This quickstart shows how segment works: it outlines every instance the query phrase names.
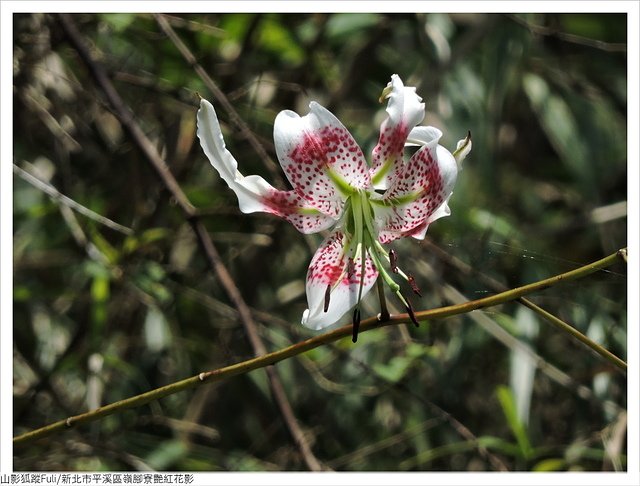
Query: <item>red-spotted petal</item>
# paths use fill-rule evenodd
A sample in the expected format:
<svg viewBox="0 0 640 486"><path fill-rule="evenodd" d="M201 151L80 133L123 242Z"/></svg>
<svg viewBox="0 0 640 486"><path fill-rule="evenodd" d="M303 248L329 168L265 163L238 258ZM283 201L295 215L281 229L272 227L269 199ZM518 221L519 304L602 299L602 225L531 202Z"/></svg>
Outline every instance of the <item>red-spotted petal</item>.
<svg viewBox="0 0 640 486"><path fill-rule="evenodd" d="M351 135L335 116L316 102L309 104L310 112L302 117L289 110L279 113L274 123L274 137L276 150L280 163L295 191L303 197L312 205L324 213L336 217L346 197L360 188L366 188L371 184L365 160L361 150Z"/></svg>
<svg viewBox="0 0 640 486"><path fill-rule="evenodd" d="M387 189L401 171L404 164L403 157L405 142L412 129L424 119L425 107L422 98L417 95L414 87L405 87L399 76L395 74L391 77L391 81L383 92L383 96L387 95L389 101L386 110L388 115L381 125L379 140L372 154L372 166L370 170L373 186L377 189Z"/></svg>
<svg viewBox="0 0 640 486"><path fill-rule="evenodd" d="M448 204L457 176L458 169L455 159L448 150L437 144L441 134L439 130L429 127L420 127L412 133L423 146L412 156L403 173L399 175L390 189L373 205L377 224L380 231L379 236L381 242L385 243L401 237L410 236L423 240L429 224L439 218L450 214Z"/></svg>
<svg viewBox="0 0 640 486"><path fill-rule="evenodd" d="M298 230L304 233L313 233L326 229L335 223L340 214L342 206L338 205L332 209L329 214L322 212L294 191L285 191L277 190L261 177L256 175L244 177L238 170L238 165L236 160L226 148L219 123L213 106L207 100L201 100L201 105L197 115L197 132L201 145L211 164L234 192L238 198L240 210L245 213L260 212L267 212L281 217L292 223Z"/></svg>
<svg viewBox="0 0 640 486"><path fill-rule="evenodd" d="M314 255L308 270L306 287L308 304L308 309L303 313L302 324L309 328L316 330L326 327L335 323L358 302L362 272L362 265L361 252L353 248L350 255L345 252L346 237L340 232L334 232L323 242ZM365 260L362 297L372 288L379 273L367 253ZM324 309L327 303L327 288L330 288L326 313Z"/></svg>

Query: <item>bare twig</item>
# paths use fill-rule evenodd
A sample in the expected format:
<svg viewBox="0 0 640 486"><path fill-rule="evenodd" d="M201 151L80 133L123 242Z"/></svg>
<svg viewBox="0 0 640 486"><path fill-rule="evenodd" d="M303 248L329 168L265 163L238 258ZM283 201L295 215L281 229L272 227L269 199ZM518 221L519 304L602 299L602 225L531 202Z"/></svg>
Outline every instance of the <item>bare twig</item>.
<svg viewBox="0 0 640 486"><path fill-rule="evenodd" d="M551 28L531 23L515 14L505 14L506 17L528 30L533 34L545 36L554 37L563 41L571 43L585 46L609 52L627 52L627 45L624 43L612 43L564 32Z"/></svg>
<svg viewBox="0 0 640 486"><path fill-rule="evenodd" d="M163 183L176 201L191 225L212 269L215 273L237 310L241 321L254 352L258 356L267 354L267 350L257 332L255 323L248 307L223 262L206 229L197 217L195 208L190 202L171 173L167 165L134 119L131 112L115 89L102 66L95 62L71 18L68 14L60 14L59 18L66 35L86 65L98 85L103 91L118 118L130 136L156 171ZM275 368L267 367L266 371L274 399L289 430L309 469L315 471L321 470L322 466L313 454L306 438L297 421Z"/></svg>
<svg viewBox="0 0 640 486"><path fill-rule="evenodd" d="M614 364L617 369L626 373L627 365L623 360L616 356L605 348L599 345L571 325L524 297L519 297L516 301L530 309L562 331L573 337L595 352L610 363ZM470 266L464 262L449 254L429 240L425 240L425 244L441 259L450 265L467 275L473 275L490 288L495 291L501 292L507 290L506 286ZM619 250L619 257L626 263L627 249Z"/></svg>
<svg viewBox="0 0 640 486"><path fill-rule="evenodd" d="M240 130L242 136L246 138L265 165L271 176L274 181L282 182L282 174L278 165L269 157L264 148L244 121L237 112L226 96L204 69L197 61L194 55L175 32L167 20L164 15L154 14L154 17L162 30L174 44L187 62L192 67L215 97L217 101L224 109L228 114L231 120Z"/></svg>
<svg viewBox="0 0 640 486"><path fill-rule="evenodd" d="M351 335L353 325L349 324L334 330L300 342L282 349L232 365L200 374L99 408L85 413L67 418L38 429L14 437L13 446L20 446L51 435L59 431L77 424L89 423L117 412L141 406L164 397L208 383L216 382L253 371L265 367ZM627 250L622 249L604 258L568 272L533 283L490 296L456 305L448 306L414 313L418 320L435 320L466 313L516 300L520 297L565 282L574 281L611 266L620 260ZM413 322L408 314L391 315L388 321L380 322L376 316L360 322L359 334L384 327Z"/></svg>
<svg viewBox="0 0 640 486"><path fill-rule="evenodd" d="M133 234L133 230L117 223L87 208L61 193L53 186L21 168L13 162L13 173L36 188L47 194L55 201L62 204L95 221L111 229L127 235Z"/></svg>

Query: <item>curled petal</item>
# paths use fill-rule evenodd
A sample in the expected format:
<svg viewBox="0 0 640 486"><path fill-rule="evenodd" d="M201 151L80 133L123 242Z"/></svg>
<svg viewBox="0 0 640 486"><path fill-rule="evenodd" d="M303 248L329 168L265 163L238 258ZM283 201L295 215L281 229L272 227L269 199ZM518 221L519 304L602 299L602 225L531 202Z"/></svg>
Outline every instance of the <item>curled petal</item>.
<svg viewBox="0 0 640 486"><path fill-rule="evenodd" d="M333 224L339 215L340 207L334 219L333 214L324 213L293 191L282 191L274 188L260 176L254 175L245 177L238 170L238 165L236 160L226 148L219 123L213 106L203 98L197 116L197 133L202 147L210 162L230 188L234 191L238 199L240 209L243 213L262 212L270 213L281 217L292 223L298 230L304 233L314 233L327 228Z"/></svg>
<svg viewBox="0 0 640 486"><path fill-rule="evenodd" d="M406 139L413 128L424 119L425 106L422 102L422 98L417 95L414 87L405 87L399 76L394 73L390 82L383 92L383 97L389 100L386 110L388 115L381 125L379 140L373 151L371 173L373 186L377 189L387 189L400 172L403 165L403 153Z"/></svg>
<svg viewBox="0 0 640 486"><path fill-rule="evenodd" d="M325 213L337 217L344 200L358 189L367 188L370 183L369 175L364 157L360 148L347 130L334 115L316 102L309 104L310 112L302 117L289 110L279 113L274 123L274 136L276 151L281 165L295 191L303 197L313 206Z"/></svg>
<svg viewBox="0 0 640 486"><path fill-rule="evenodd" d="M332 325L357 304L360 290L360 282L362 274L362 265L361 252L356 250L351 263L349 256L345 252L344 246L346 239L342 233L334 232L323 242L316 252L311 262L307 275L306 292L307 292L308 308L304 313L302 319L302 324L307 327L316 330ZM366 254L362 297L372 288L379 274L368 254ZM330 288L328 296L326 288Z"/></svg>
<svg viewBox="0 0 640 486"><path fill-rule="evenodd" d="M462 140L458 141L456 149L453 154L454 157L460 169L462 167L462 163L471 150L472 146L471 136L471 132L469 131L466 138Z"/></svg>
<svg viewBox="0 0 640 486"><path fill-rule="evenodd" d="M385 243L401 237L410 236L419 239L423 239L430 223L451 213L448 204L457 176L458 169L455 159L449 151L437 144L440 132L436 129L422 132L430 137L422 139L424 145L413 156L407 165L405 173L400 175L393 185L380 199L372 200L381 242Z"/></svg>

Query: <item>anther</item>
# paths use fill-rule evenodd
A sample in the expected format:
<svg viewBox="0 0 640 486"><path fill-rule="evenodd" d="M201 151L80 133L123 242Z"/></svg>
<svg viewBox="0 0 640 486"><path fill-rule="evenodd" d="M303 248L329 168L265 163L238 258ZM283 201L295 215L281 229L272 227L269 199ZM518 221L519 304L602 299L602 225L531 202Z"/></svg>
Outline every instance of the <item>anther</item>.
<svg viewBox="0 0 640 486"><path fill-rule="evenodd" d="M416 282L414 278L410 273L407 278L408 278L408 282L410 285L414 293L419 296L422 297L421 291Z"/></svg>
<svg viewBox="0 0 640 486"><path fill-rule="evenodd" d="M407 299L407 304L406 308L410 318L416 327L419 327L419 323L413 311L413 309L409 301Z"/></svg>
<svg viewBox="0 0 640 486"><path fill-rule="evenodd" d="M354 309L353 321L352 342L356 343L358 335L358 333L360 322L360 311L359 307L356 307L355 311Z"/></svg>
<svg viewBox="0 0 640 486"><path fill-rule="evenodd" d="M397 261L397 257L396 253L392 248L389 252L390 266L393 273L398 273Z"/></svg>
<svg viewBox="0 0 640 486"><path fill-rule="evenodd" d="M330 301L330 297L331 285L327 285L326 292L325 290L324 305L324 312L326 313L328 310Z"/></svg>

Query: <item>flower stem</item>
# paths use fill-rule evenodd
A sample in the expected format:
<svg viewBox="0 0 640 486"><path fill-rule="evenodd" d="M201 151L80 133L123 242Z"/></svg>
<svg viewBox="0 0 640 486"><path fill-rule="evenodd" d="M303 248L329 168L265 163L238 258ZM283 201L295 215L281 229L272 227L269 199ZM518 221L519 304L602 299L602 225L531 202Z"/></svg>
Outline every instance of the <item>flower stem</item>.
<svg viewBox="0 0 640 486"><path fill-rule="evenodd" d="M116 402L85 413L67 418L38 429L13 437L13 447L27 444L78 424L90 423L111 414L143 405L155 400L198 386L206 382L216 382L274 364L318 347L338 340L352 334L352 327L347 325L270 353L229 366L200 374L145 393ZM459 304L414 313L419 320L433 320L462 314L512 301L530 293L551 287L563 282L576 280L613 265L619 259L626 260L626 247L600 260L562 274L487 297ZM410 316L406 314L392 315L387 321L380 321L376 316L360 322L359 333L392 325L411 322ZM627 363L588 339L587 345L610 363L623 371L627 369Z"/></svg>
<svg viewBox="0 0 640 486"><path fill-rule="evenodd" d="M381 322L385 322L389 320L390 316L387 306L386 299L384 293L384 286L381 278L377 278L377 287L380 304L381 310L378 320Z"/></svg>

